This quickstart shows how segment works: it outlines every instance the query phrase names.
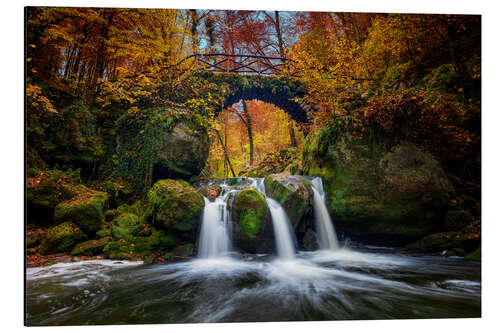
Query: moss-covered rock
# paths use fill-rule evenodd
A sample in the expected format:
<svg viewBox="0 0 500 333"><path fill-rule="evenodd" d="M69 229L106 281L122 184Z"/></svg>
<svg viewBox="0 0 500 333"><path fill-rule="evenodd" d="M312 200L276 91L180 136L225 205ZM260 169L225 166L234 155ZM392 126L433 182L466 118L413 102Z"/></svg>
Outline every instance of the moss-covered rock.
<svg viewBox="0 0 500 333"><path fill-rule="evenodd" d="M131 183L126 181L119 179L109 179L102 181L95 181L92 186L93 189L102 192L106 192L108 195L111 207L116 207L120 205L128 202L132 197L134 193L134 189Z"/></svg>
<svg viewBox="0 0 500 333"><path fill-rule="evenodd" d="M416 242L406 246L410 250L414 250L424 252L439 252L445 250L452 251L450 250L461 249L467 253L471 252L479 246L480 242L480 235L476 232L443 232L427 235Z"/></svg>
<svg viewBox="0 0 500 333"><path fill-rule="evenodd" d="M65 222L53 227L49 228L47 232L44 236L41 242L40 249L40 254L62 253L71 251L76 244L86 238L85 234L82 232L78 226L70 222Z"/></svg>
<svg viewBox="0 0 500 333"><path fill-rule="evenodd" d="M270 219L270 213L264 196L254 188L246 188L235 195L230 201L230 208L232 213L233 227L233 238L235 246L247 252L253 253L267 249L272 249L272 235Z"/></svg>
<svg viewBox="0 0 500 333"><path fill-rule="evenodd" d="M193 256L195 253L195 248L193 244L189 243L187 244L186 244L178 246L171 251L171 254L175 257L181 257L185 258Z"/></svg>
<svg viewBox="0 0 500 333"><path fill-rule="evenodd" d="M110 237L106 237L96 240L90 240L76 244L72 251L71 250L71 255L77 255L94 256L103 253L104 246L113 239Z"/></svg>
<svg viewBox="0 0 500 333"><path fill-rule="evenodd" d="M145 225L142 223L137 215L129 213L123 213L118 216L113 222L111 226L111 232L113 237L118 239L123 238L127 235L137 236L140 231L144 229Z"/></svg>
<svg viewBox="0 0 500 333"><path fill-rule="evenodd" d="M199 191L203 196L207 198L211 201L215 201L213 200L220 195L222 190L221 186L217 184L212 184L214 185L206 185L199 189Z"/></svg>
<svg viewBox="0 0 500 333"><path fill-rule="evenodd" d="M445 218L444 223L447 230L454 231L459 231L471 223L473 219L472 218L471 214L467 211L461 210L452 210L447 212Z"/></svg>
<svg viewBox="0 0 500 333"><path fill-rule="evenodd" d="M474 251L468 254L463 258L466 260L477 261L481 261L481 246Z"/></svg>
<svg viewBox="0 0 500 333"><path fill-rule="evenodd" d="M81 228L87 235L92 236L100 229L104 220L104 212L107 206L108 198L108 193L94 191L92 192L77 196L67 201L61 203L56 206L55 213L55 222L69 221L72 222Z"/></svg>
<svg viewBox="0 0 500 333"><path fill-rule="evenodd" d="M30 248L35 247L40 244L40 243L42 236L40 230L27 230L26 233L26 248Z"/></svg>
<svg viewBox="0 0 500 333"><path fill-rule="evenodd" d="M204 205L203 196L186 182L167 179L156 182L147 194L148 203L147 214L150 218L154 226L167 230L189 231L194 236L198 229Z"/></svg>
<svg viewBox="0 0 500 333"><path fill-rule="evenodd" d="M268 175L265 179L266 194L280 203L286 211L294 230L301 229L305 233L305 226L304 224L306 215L312 208L312 195L311 185L309 181L303 177L299 176L292 176L286 173Z"/></svg>
<svg viewBox="0 0 500 333"><path fill-rule="evenodd" d="M310 133L304 142L303 159L303 173L309 175L322 177L330 211L334 216L337 231L343 232L352 238L381 243L408 244L426 235L440 230L452 188L439 163L432 155L419 147L407 142L402 142L395 146L390 142L386 142L379 137L366 135L361 138L340 132L333 128L326 127L318 131Z"/></svg>
<svg viewBox="0 0 500 333"><path fill-rule="evenodd" d="M151 246L150 241L148 237L139 237L127 236L121 239L108 242L105 246L103 250L107 258L115 260L137 260L142 258L151 254L153 250Z"/></svg>
<svg viewBox="0 0 500 333"><path fill-rule="evenodd" d="M27 217L28 223L45 224L51 224L53 221L54 210L57 205L62 202L70 199L78 195L92 192L88 188L83 185L79 184L75 176L69 173L58 170L50 170L40 172L32 177L28 177L26 187L27 213Z"/></svg>
<svg viewBox="0 0 500 333"><path fill-rule="evenodd" d="M156 251L164 251L171 250L178 243L174 236L168 235L161 231L153 230L149 236L138 236L126 235L122 238L108 242L105 246L103 250L106 256L111 259L122 259L133 260L142 259L150 255Z"/></svg>

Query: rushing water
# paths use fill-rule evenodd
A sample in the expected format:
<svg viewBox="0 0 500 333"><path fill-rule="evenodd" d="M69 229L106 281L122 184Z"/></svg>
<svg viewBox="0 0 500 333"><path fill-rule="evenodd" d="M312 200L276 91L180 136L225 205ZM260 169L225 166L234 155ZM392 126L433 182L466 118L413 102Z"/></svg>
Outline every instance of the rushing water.
<svg viewBox="0 0 500 333"><path fill-rule="evenodd" d="M283 260L292 260L295 256L295 251L293 233L291 226L286 213L282 206L275 200L270 198L266 198L267 203L271 213L273 225L278 257Z"/></svg>
<svg viewBox="0 0 500 333"><path fill-rule="evenodd" d="M373 251L365 252L342 249L337 251L299 252L296 260L288 261L268 259L238 260L229 258L197 259L179 263L148 265L120 265L109 262L86 262L56 265L51 267L27 269L27 325L54 325L219 322L311 320L411 318L480 317L481 306L480 264L457 258L445 258L437 256L414 256L396 252L389 254Z"/></svg>
<svg viewBox="0 0 500 333"><path fill-rule="evenodd" d="M339 247L338 241L331 218L325 203L325 194L323 188L322 179L316 176L311 183L314 196L313 197L313 207L315 220L316 224L317 234L319 237L319 244L321 249L337 250Z"/></svg>
<svg viewBox="0 0 500 333"><path fill-rule="evenodd" d="M205 202L199 243L198 256L202 258L213 258L227 255L230 249L230 232L229 213L226 207L228 194L215 198L214 202L210 202L207 198L204 198Z"/></svg>
<svg viewBox="0 0 500 333"><path fill-rule="evenodd" d="M327 210L321 179L316 177L312 180L314 196L313 207L321 250L314 252L296 252L293 233L285 211L278 202L266 196L273 222L278 257L260 256L243 260L231 255L231 223L227 205L228 197L241 186L242 178L234 187L222 184L223 193L212 202L206 198L197 259L176 263L149 265L109 260L59 264L49 267L28 269L26 285L27 324L31 326L44 325L121 324L214 322L229 322L413 318L444 318L481 317L481 289L480 264L457 258L445 258L438 256L424 256L401 252L397 249L366 247L358 249L339 248L333 225ZM265 195L264 179L247 179L243 186L252 186Z"/></svg>

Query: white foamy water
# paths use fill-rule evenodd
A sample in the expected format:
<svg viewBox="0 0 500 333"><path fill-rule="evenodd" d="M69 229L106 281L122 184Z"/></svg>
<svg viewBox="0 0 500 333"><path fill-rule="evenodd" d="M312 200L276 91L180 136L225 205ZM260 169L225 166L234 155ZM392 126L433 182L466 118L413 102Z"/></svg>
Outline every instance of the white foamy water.
<svg viewBox="0 0 500 333"><path fill-rule="evenodd" d="M229 218L229 213L227 209L227 200L228 194L215 198L214 202L209 202L211 201L204 197L205 203L200 238L198 257L203 258L214 258L226 256L230 249L231 244L229 232L230 227Z"/></svg>
<svg viewBox="0 0 500 333"><path fill-rule="evenodd" d="M250 186L254 188L265 196L266 196L265 184L264 182L265 178L249 178L251 179L251 183Z"/></svg>
<svg viewBox="0 0 500 333"><path fill-rule="evenodd" d="M144 263L141 261L113 260L84 260L79 262L59 263L46 267L35 267L26 269L26 279L29 280L59 276L70 275L72 276L80 274L93 274L103 269L118 268L129 266L136 266Z"/></svg>
<svg viewBox="0 0 500 333"><path fill-rule="evenodd" d="M315 177L311 183L312 185L312 189L314 194L313 199L313 209L317 232L318 238L319 236L320 249L337 250L339 247L338 240L334 228L333 223L329 214L327 207L325 203L325 194L323 188L322 181L320 177Z"/></svg>
<svg viewBox="0 0 500 333"><path fill-rule="evenodd" d="M293 234L289 220L285 211L281 205L275 200L270 198L266 198L267 203L271 213L273 225L278 256L280 259L289 260L294 259L295 255L295 250Z"/></svg>

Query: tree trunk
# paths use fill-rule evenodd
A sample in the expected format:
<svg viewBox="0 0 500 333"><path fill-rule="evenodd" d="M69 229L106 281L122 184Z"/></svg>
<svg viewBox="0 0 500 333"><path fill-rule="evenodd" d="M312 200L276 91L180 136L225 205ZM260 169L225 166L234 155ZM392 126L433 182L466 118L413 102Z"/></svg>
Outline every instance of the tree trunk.
<svg viewBox="0 0 500 333"><path fill-rule="evenodd" d="M233 177L236 177L235 173L233 169L228 155L227 148L224 144L220 134L216 129L216 133L219 141L223 149L225 157L226 160L232 173Z"/></svg>
<svg viewBox="0 0 500 333"><path fill-rule="evenodd" d="M288 124L288 125L290 136L290 146L293 147L297 147L297 142L294 129L293 124L290 120Z"/></svg>
<svg viewBox="0 0 500 333"><path fill-rule="evenodd" d="M243 100L242 102L243 106L243 110L246 120L246 125L248 134L250 151L250 165L253 165L254 159L254 146L253 142L252 123L251 118L249 114L247 106L245 101Z"/></svg>

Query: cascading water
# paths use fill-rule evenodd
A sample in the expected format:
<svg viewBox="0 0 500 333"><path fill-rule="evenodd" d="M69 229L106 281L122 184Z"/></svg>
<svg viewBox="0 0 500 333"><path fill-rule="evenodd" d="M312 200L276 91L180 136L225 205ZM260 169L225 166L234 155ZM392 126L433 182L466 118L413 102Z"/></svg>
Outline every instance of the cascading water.
<svg viewBox="0 0 500 333"><path fill-rule="evenodd" d="M316 225L317 233L319 237L320 249L325 250L336 250L339 248L338 241L331 218L325 203L325 194L323 188L322 179L319 177L317 177L312 180L312 188L314 196L313 199L313 208Z"/></svg>
<svg viewBox="0 0 500 333"><path fill-rule="evenodd" d="M252 178L250 186L256 189L266 197L266 201L271 213L276 245L279 258L285 260L291 260L295 258L294 235L287 215L284 209L278 202L271 198L267 197L264 182L265 178Z"/></svg>
<svg viewBox="0 0 500 333"><path fill-rule="evenodd" d="M229 193L218 197L212 202L208 199L204 197L205 203L200 238L198 257L203 258L214 258L227 256L231 244L229 235L230 233L228 229L230 228L229 215L226 208L227 204L227 198Z"/></svg>
<svg viewBox="0 0 500 333"><path fill-rule="evenodd" d="M265 178L251 178L251 182L250 186L254 188L265 196L266 196L265 184L264 183Z"/></svg>
<svg viewBox="0 0 500 333"><path fill-rule="evenodd" d="M279 203L273 199L266 197L266 200L271 213L278 255L279 259L290 260L295 259L295 248L293 240L293 234L289 220L285 211Z"/></svg>

